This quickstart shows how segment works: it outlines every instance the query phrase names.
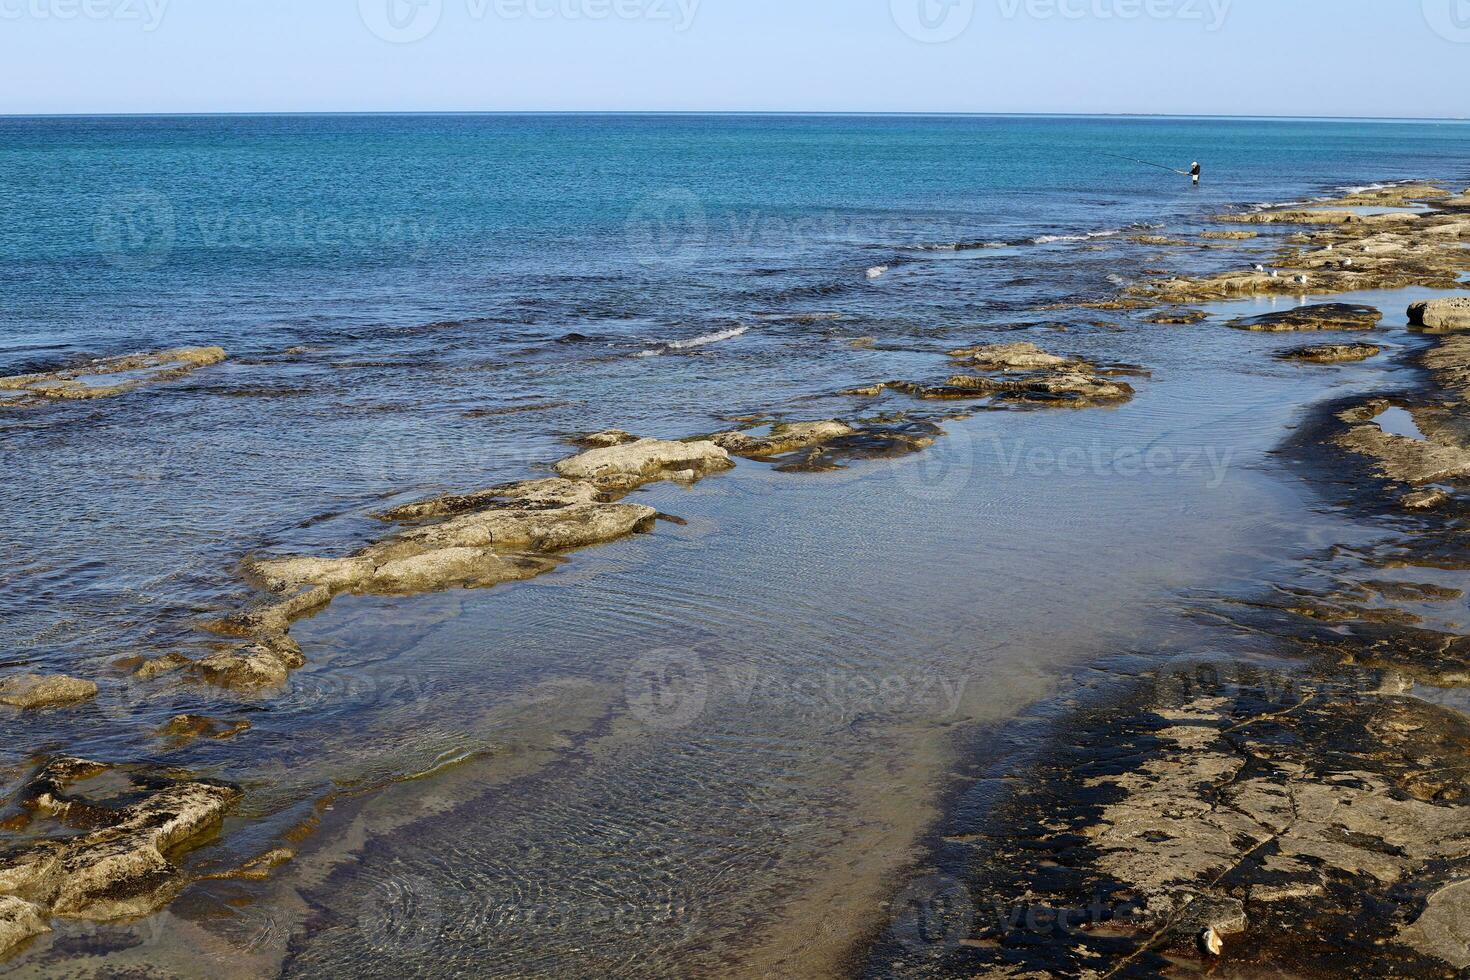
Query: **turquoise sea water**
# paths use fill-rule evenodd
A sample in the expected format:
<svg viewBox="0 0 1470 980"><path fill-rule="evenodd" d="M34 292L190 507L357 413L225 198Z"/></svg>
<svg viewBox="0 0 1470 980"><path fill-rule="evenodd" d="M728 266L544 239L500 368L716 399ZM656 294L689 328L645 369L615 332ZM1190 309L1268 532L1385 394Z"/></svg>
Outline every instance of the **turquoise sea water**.
<svg viewBox="0 0 1470 980"><path fill-rule="evenodd" d="M1178 591L1245 579L1326 536L1324 515L1267 458L1302 404L1371 382L1372 366L1306 373L1265 357L1282 338L1144 325L1126 315L1045 307L1104 295L1154 269L1209 270L1271 254L1275 237L1228 250L1134 243L1132 234L1193 235L1214 212L1417 176L1470 182L1470 129L1463 124L1098 118L778 116L307 116L0 119L0 375L70 365L89 357L192 344L225 346L229 362L119 399L0 411L1 641L5 668L76 673L104 685L96 705L43 716L0 715L0 777L11 778L38 752L171 764L242 783L248 796L209 860L221 866L273 846L330 791L377 784L465 758L452 783L410 783L410 801L326 825L276 892L194 891L136 947L110 935L69 936L31 953L36 968L113 943L149 970L204 947L194 925L226 923L219 961L230 975L325 975L377 969L604 976L716 974L833 854L883 848L860 833L886 819L863 774L878 761L902 765L931 729L1013 716L1090 655L1149 647L1170 631ZM534 476L568 452L567 434L611 427L671 438L711 430L746 412L821 419L858 410L830 393L887 378L932 378L956 345L1022 338L1094 360L1146 365L1137 400L1118 411L1001 414L951 425L931 477L900 465L791 478L751 464L689 492L659 486L642 498L689 523L575 556L564 571L517 587L398 600L348 599L293 630L311 661L280 696L249 702L183 682L133 687L110 664L122 655L204 654L215 640L196 626L253 598L236 567L252 551L341 554L384 533L369 516L389 502ZM708 707L686 730L647 733L629 715L622 684L641 656L692 649L715 677ZM1169 450L1171 467L1143 474L1014 462L1061 446L1084 454ZM247 736L178 749L152 733L183 711L253 721ZM875 709L856 682L927 693ZM1204 186L1119 156L1205 170ZM963 681L963 708L939 696Z"/></svg>
<svg viewBox="0 0 1470 980"><path fill-rule="evenodd" d="M463 325L439 336L458 351L543 342L577 331L620 346L697 336L762 313L808 312L837 296L865 315L916 320L1010 309L1058 290L1098 288L1102 261L1089 270L1052 251L1015 262L925 263L882 291L866 290L865 267L921 259L905 246L1005 242L1100 232L1196 214L1220 205L1306 195L1333 185L1465 170L1465 124L1024 117L490 116L145 117L0 119L0 197L9 219L0 230L1 370L143 345L209 340L248 354L346 336L372 349L417 349L394 339L394 332L446 321ZM1207 168L1202 189L1119 155L1185 169L1196 158Z"/></svg>

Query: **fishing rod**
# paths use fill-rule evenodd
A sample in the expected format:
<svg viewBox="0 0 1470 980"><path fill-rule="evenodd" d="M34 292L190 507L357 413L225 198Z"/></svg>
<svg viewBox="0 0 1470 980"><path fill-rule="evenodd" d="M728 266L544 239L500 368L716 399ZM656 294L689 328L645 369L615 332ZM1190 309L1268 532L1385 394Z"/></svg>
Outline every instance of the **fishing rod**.
<svg viewBox="0 0 1470 980"><path fill-rule="evenodd" d="M1104 151L1100 151L1103 155L1163 170L1185 176L1190 176L1189 172L1139 159L1120 155Z"/></svg>

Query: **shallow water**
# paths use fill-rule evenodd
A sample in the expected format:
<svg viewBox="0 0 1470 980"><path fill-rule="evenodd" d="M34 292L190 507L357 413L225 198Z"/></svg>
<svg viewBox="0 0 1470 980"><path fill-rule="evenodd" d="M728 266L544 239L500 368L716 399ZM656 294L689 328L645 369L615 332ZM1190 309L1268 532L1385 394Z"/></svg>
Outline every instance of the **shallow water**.
<svg viewBox="0 0 1470 980"><path fill-rule="evenodd" d="M671 975L751 968L788 924L830 921L843 936L863 928L952 768L947 733L1017 716L1091 659L1123 650L1188 649L1198 636L1177 614L1186 591L1259 580L1303 550L1365 534L1276 467L1270 454L1307 404L1393 380L1378 367L1307 370L1262 356L1301 339L1203 326L1153 328L1113 314L1031 312L1035 306L1105 291L1152 265L1206 269L1230 253L1145 246L1097 233L1140 222L1188 232L1211 206L1319 192L1319 172L1347 181L1444 173L1459 129L1128 121L560 120L350 120L6 122L5 162L50 160L97 204L114 192L109 166L158 185L174 216L173 241L156 267L88 242L69 200L0 170L0 189L43 219L0 242L37 270L69 269L51 300L11 261L0 360L6 373L132 350L221 342L232 361L115 401L50 406L0 417L6 470L7 591L0 599L12 667L70 670L105 682L95 706L36 717L0 716L0 772L44 748L118 761L156 760L243 782L249 793L220 844L198 858L222 866L290 838L302 854L273 884L204 886L122 939L93 931L38 942L23 963L38 970L98 948L116 965L158 969L203 950L229 975L475 970L500 975ZM1026 338L1063 353L1148 367L1134 402L1115 410L990 412L944 424L950 435L922 456L804 477L747 464L689 490L656 486L636 498L689 522L574 556L557 573L517 586L398 599L345 599L293 630L311 661L282 695L254 702L179 683L127 687L107 665L120 655L209 648L195 624L251 597L233 569L252 550L341 554L383 532L368 515L390 503L532 475L568 452L563 435L615 425L657 437L713 430L730 414L852 415L860 405L829 393L886 378L943 379L951 346ZM204 201L228 188L253 229L297 213L416 216L437 230L428 249L395 251L375 242L209 241ZM1241 172L1199 193L1091 159L1058 201L1055 183L1088 144L1123 140L1210 144ZM640 256L665 225L635 211L647 194L693 186L707 232L692 250ZM150 732L181 711L252 721L239 739L172 748ZM360 161L334 184L344 160L397 161L402 185L441 188L414 200ZM1380 303L1394 329L1413 291L1344 300ZM992 241L1006 248L925 252L905 245ZM1278 300L1210 308L1222 317L1266 311Z"/></svg>
<svg viewBox="0 0 1470 980"><path fill-rule="evenodd" d="M1425 437L1412 416L1407 410L1396 407L1391 407L1372 419L1386 434L1402 436L1424 442Z"/></svg>

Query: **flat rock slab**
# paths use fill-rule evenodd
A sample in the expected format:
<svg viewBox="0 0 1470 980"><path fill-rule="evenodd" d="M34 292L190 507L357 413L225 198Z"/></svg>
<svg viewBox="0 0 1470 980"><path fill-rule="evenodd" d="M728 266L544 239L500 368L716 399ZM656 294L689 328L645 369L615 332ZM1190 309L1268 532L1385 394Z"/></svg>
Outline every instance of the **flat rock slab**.
<svg viewBox="0 0 1470 980"><path fill-rule="evenodd" d="M1284 352L1279 356L1285 360L1322 364L1354 362L1366 360L1381 354L1384 348L1370 344L1328 344L1306 346Z"/></svg>
<svg viewBox="0 0 1470 980"><path fill-rule="evenodd" d="M1236 329L1258 332L1330 331L1360 331L1374 329L1382 319L1383 313L1372 306L1353 304L1314 304L1230 321L1227 325Z"/></svg>
<svg viewBox="0 0 1470 980"><path fill-rule="evenodd" d="M215 365L227 359L227 353L220 347L193 347L126 355L93 361L79 367L37 374L0 377L0 391L17 392L16 399L7 403L22 406L53 400L87 400L121 395L141 387L182 378L200 368Z"/></svg>
<svg viewBox="0 0 1470 980"><path fill-rule="evenodd" d="M1470 330L1470 297L1455 297L1413 303L1407 311L1411 325L1428 329L1447 330Z"/></svg>

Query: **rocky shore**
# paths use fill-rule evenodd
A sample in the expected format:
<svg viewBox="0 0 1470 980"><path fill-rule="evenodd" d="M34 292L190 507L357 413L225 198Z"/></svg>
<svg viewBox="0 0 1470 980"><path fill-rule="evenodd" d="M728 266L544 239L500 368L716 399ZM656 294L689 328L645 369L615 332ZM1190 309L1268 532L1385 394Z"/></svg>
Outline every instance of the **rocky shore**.
<svg viewBox="0 0 1470 980"><path fill-rule="evenodd" d="M192 347L99 359L78 367L41 373L0 377L0 408L27 408L59 400L86 400L115 397L145 387L183 378L197 370L218 364L228 359L226 353L221 347Z"/></svg>
<svg viewBox="0 0 1470 980"><path fill-rule="evenodd" d="M1448 296L1409 309L1411 328L1435 335L1415 358L1419 386L1391 397L1350 399L1317 410L1282 453L1360 514L1395 530L1388 542L1367 550L1342 545L1301 560L1300 581L1202 604L1195 615L1220 634L1219 650L1160 651L1145 677L1118 676L1045 724L1036 745L1015 744L994 767L978 767L953 794L924 864L894 905L890 925L873 942L865 971L870 976L996 977L1299 976L1462 976L1470 965L1470 728L1461 692L1470 686L1470 641L1461 628L1464 591L1433 581L1438 571L1470 569L1463 481L1470 472L1470 432L1464 422L1470 386L1470 345L1459 335L1466 300ZM1265 211L1224 220L1331 227L1295 238L1270 270L1161 281L1128 290L1133 300L1175 304L1292 291L1302 294L1415 285L1455 287L1470 257L1455 241L1469 234L1462 197L1430 185L1367 192L1311 210ZM1224 324L1248 330L1374 331L1382 314L1371 307L1321 303ZM1319 365L1371 358L1383 351L1377 344L1332 344L1288 350L1286 359ZM1440 210L1366 217L1340 208L1446 203ZM976 742L974 758L997 754ZM1385 425L1390 410L1406 417Z"/></svg>
<svg viewBox="0 0 1470 980"><path fill-rule="evenodd" d="M419 501L375 515L378 522L398 529L344 557L256 555L244 557L240 570L263 596L257 605L202 625L219 640L213 653L195 660L175 652L125 657L114 664L120 676L105 680L131 697L146 698L153 685L177 678L262 702L282 692L309 655L290 634L292 623L319 614L342 595L407 596L458 588L484 589L541 576L562 567L576 551L650 531L658 520L680 520L629 498L654 483L691 484L733 469L739 457L790 473L822 473L870 460L922 452L944 435L943 421L980 411L1024 407L1094 408L1127 401L1134 389L1106 375L1145 372L1124 367L1101 368L1023 344L980 346L954 352L937 371L969 370L942 383L894 382L840 398L868 406L890 389L908 401L935 398L968 404L939 413L915 412L902 404L838 419L796 421L770 417L743 418L737 428L674 440L644 438L616 429L571 438L581 451L549 465L556 475ZM240 790L141 765L129 775L141 788L122 806L91 806L69 790L116 768L58 756L42 760L12 802L11 830L26 829L28 838L0 850L0 957L45 930L53 917L98 922L147 915L166 905L190 877L162 855L179 857L218 829L220 817L240 798ZM0 677L0 703L31 710L58 709L98 696L98 683L68 677ZM181 714L157 734L185 748L197 738L229 739L250 728L249 722L221 723L206 717ZM179 352L114 359L108 366L176 368ZM56 882L58 867L74 877L106 900L78 900ZM77 839L68 835L80 825L96 833Z"/></svg>
<svg viewBox="0 0 1470 980"><path fill-rule="evenodd" d="M1391 574L1412 567L1470 569L1458 482L1470 475L1470 430L1462 421L1470 380L1464 299L1448 296L1409 310L1418 329L1439 335L1423 355L1424 387L1335 405L1292 445L1295 453L1354 488L1354 506L1399 523L1401 537L1376 553L1324 555L1323 589L1284 586L1200 609L1228 637L1249 637L1269 653L1267 667L1196 653L1108 691L1108 701L1067 719L1030 769L980 781L1008 787L993 805L966 807L961 789L916 886L898 899L891 928L874 939L867 970L877 976L1147 976L1170 970L1334 976L1372 957L1389 972L1447 976L1470 966L1470 783L1470 725L1458 711L1415 696L1417 688L1470 688L1470 642L1424 609L1464 600L1456 590ZM319 554L241 554L239 569L258 601L204 625L216 644L207 657L141 650L96 680L33 676L0 677L0 703L21 712L64 710L112 687L142 698L165 677L267 704L311 658L290 630L344 595L404 596L525 581L557 570L579 551L647 532L672 516L637 501L643 487L715 479L744 460L787 473L820 473L932 448L952 419L990 411L1104 410L1129 403L1149 370L1018 343L980 344L935 354L933 370L832 393L815 419L772 414L732 420L724 431L648 439L618 429L569 437L578 449L529 479L408 503L375 515L381 534ZM1383 312L1367 305L1305 302L1306 296L1413 286L1455 291L1470 263L1470 202L1436 185L1409 185L1357 194L1319 207L1220 216L1221 223L1263 228L1204 232L1221 254L1295 225L1269 267L1141 283L1094 307L1130 312L1145 328L1352 333L1352 342L1312 344L1283 354L1302 371L1379 357ZM0 959L61 920L132 920L163 908L192 880L183 859L214 836L247 789L172 769L95 763L54 750L20 778L1 812L7 837L0 851ZM224 351L207 348L119 357L71 371L0 379L7 407L122 394L224 361ZM1301 298L1298 308L1219 324L1193 306L1250 295ZM233 737L251 727L183 713L158 734L180 743ZM273 846L239 874L266 876L291 854ZM1392 434L1378 420L1394 408L1410 417L1417 434ZM1422 211L1363 215L1358 209L1421 207Z"/></svg>

